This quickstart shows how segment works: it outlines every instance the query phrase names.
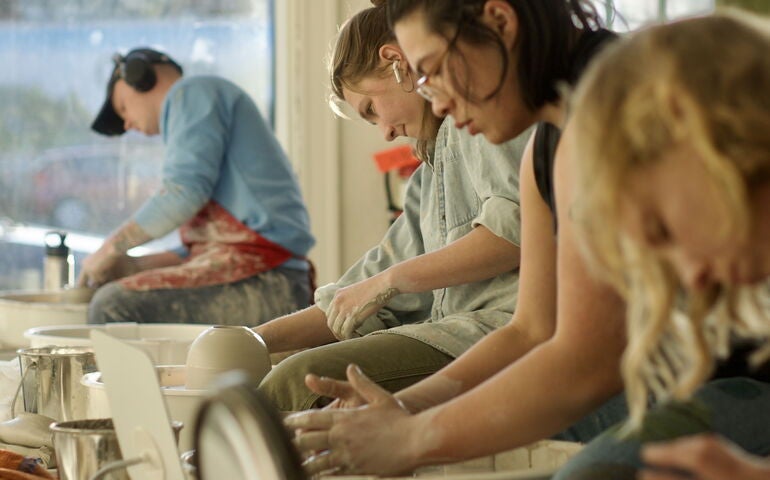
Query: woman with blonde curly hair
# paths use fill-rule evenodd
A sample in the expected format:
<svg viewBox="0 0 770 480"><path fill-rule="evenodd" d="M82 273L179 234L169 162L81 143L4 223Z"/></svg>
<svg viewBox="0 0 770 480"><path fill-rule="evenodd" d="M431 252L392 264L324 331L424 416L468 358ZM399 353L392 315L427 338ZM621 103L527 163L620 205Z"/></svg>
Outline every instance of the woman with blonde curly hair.
<svg viewBox="0 0 770 480"><path fill-rule="evenodd" d="M577 200L573 210L588 255L599 274L608 279L627 300L628 345L621 365L631 414L626 432L642 432L648 425L647 406L651 398L687 409L696 408L679 403L708 394L709 390L733 391L739 397L754 398L767 413L769 384L745 379L727 379L702 385L712 376L717 361L725 359L737 342L753 341L757 348L752 361L765 360L770 338L770 21L735 13L688 20L648 29L609 49L586 75L577 92L574 104ZM770 479L770 460L748 457L714 435L681 439L670 445L649 448L643 458L653 466L687 471L699 479ZM730 414L716 410L709 430L718 433L744 431L743 439L735 441L761 455L770 453L768 417ZM644 479L685 478L654 470L643 475ZM606 437L587 450L608 450ZM729 417L734 424L723 428L722 420Z"/></svg>

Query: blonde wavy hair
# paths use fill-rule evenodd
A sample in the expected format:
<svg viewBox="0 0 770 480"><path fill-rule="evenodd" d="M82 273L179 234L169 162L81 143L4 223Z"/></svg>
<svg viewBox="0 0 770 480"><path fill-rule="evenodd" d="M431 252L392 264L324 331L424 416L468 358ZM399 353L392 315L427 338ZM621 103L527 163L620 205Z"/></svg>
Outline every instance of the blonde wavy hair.
<svg viewBox="0 0 770 480"><path fill-rule="evenodd" d="M732 222L719 233L745 239L752 227L748 197L753 184L770 179L770 20L732 11L725 12L649 28L610 45L590 67L572 98L575 150L578 156L577 199L574 209L583 248L595 272L614 285L627 301L627 346L621 366L631 415L626 433L639 428L650 400L686 399L712 374L716 359L728 356L731 337L770 339L770 323L749 288L713 288L706 292L687 292L669 264L656 253L632 241L620 228L624 193L630 175L655 163L678 146L687 145L694 147L731 213Z"/></svg>

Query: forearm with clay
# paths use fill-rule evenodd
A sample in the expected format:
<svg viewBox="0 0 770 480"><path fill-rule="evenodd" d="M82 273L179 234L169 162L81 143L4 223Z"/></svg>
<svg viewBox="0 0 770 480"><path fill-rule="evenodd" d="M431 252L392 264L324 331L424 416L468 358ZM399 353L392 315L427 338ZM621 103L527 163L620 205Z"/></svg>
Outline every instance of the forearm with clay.
<svg viewBox="0 0 770 480"><path fill-rule="evenodd" d="M149 235L133 220L129 220L120 227L120 228L107 238L101 248L106 250L108 254L117 256L125 254L130 249L148 242L154 238Z"/></svg>
<svg viewBox="0 0 770 480"><path fill-rule="evenodd" d="M520 254L519 247L503 238L496 235L484 226L478 226L469 233L439 250L421 255L392 266L382 273L387 279L385 284L401 293L417 293L469 283L485 280L515 269L519 266Z"/></svg>
<svg viewBox="0 0 770 480"><path fill-rule="evenodd" d="M252 329L264 339L270 353L276 353L314 347L334 342L336 339L326 325L326 316L322 310L316 306L312 306L297 312L274 319Z"/></svg>

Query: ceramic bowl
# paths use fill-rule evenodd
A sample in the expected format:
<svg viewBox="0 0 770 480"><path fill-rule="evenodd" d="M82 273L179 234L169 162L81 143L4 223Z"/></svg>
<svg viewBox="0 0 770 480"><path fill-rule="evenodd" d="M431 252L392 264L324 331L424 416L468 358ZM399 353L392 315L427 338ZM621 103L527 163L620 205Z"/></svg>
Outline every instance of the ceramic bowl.
<svg viewBox="0 0 770 480"><path fill-rule="evenodd" d="M234 370L243 370L251 383L256 387L264 376L270 371L271 365L268 351L265 343L260 336L248 327L240 326L227 326L217 325L209 328L199 335L192 344L188 353L186 364L186 377L185 386L189 389L204 389L209 388L214 378L223 373Z"/></svg>

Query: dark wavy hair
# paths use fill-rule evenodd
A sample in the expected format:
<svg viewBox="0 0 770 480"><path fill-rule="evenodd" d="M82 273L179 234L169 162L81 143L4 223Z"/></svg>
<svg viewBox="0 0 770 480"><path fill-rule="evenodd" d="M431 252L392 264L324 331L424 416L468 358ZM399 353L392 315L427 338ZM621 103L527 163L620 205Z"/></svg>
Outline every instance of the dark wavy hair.
<svg viewBox="0 0 770 480"><path fill-rule="evenodd" d="M522 97L527 107L533 111L559 98L558 82L562 80L575 81L570 77L571 53L577 40L585 30L597 30L601 25L595 8L586 0L507 0L519 17L519 36L516 47L519 53L517 72ZM503 69L498 85L485 99L493 97L502 87L509 60L508 53L498 34L480 21L487 0L386 0L388 23L392 29L400 20L421 10L425 16L428 29L447 38L453 55L459 53L455 46L456 40L478 45L491 44L499 48Z"/></svg>

